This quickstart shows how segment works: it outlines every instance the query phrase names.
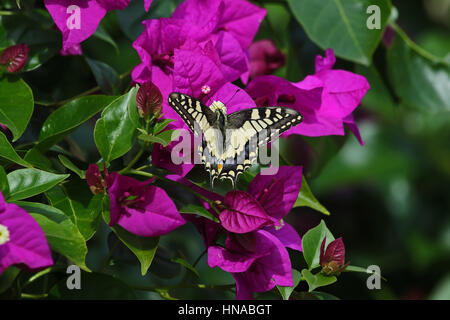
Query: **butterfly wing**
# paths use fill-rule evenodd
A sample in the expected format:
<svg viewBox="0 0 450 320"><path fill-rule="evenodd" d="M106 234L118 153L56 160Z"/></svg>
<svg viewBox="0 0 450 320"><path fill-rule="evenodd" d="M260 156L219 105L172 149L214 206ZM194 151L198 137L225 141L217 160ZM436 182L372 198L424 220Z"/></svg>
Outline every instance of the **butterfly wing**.
<svg viewBox="0 0 450 320"><path fill-rule="evenodd" d="M175 92L174 92L169 95L168 100L169 104L180 116L188 126L193 133L200 136L202 132L205 132L209 127L213 125L216 116L214 112L210 110L210 108L205 105L198 100L190 96Z"/></svg>
<svg viewBox="0 0 450 320"><path fill-rule="evenodd" d="M227 125L226 148L224 154L224 168L217 177L230 179L234 185L238 176L257 161L259 151L259 147L277 139L279 135L294 126L299 124L303 118L298 111L290 108L278 107L259 107L238 111L227 116Z"/></svg>

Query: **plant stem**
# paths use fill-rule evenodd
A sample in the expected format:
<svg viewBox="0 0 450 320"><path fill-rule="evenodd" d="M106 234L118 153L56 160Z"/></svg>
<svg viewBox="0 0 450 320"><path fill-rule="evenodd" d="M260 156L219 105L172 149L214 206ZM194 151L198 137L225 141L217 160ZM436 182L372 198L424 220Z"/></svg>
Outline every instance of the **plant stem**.
<svg viewBox="0 0 450 320"><path fill-rule="evenodd" d="M136 162L138 162L140 158L143 154L145 152L145 148L146 147L142 146L138 153L136 155L125 168L119 171L119 174L123 174L123 173L128 171L132 169L132 168Z"/></svg>
<svg viewBox="0 0 450 320"><path fill-rule="evenodd" d="M21 298L34 299L40 299L47 298L48 296L48 294L33 294L21 293Z"/></svg>
<svg viewBox="0 0 450 320"><path fill-rule="evenodd" d="M429 60L436 63L442 63L448 65L448 64L445 60L434 55L430 53L422 48L409 38L409 37L401 28L401 27L394 22L393 21L390 25L398 34L405 42L409 47L415 51L420 55Z"/></svg>
<svg viewBox="0 0 450 320"><path fill-rule="evenodd" d="M48 268L47 268L35 274L26 281L22 287L23 288L24 288L39 278L48 274L52 272L61 270L64 268L61 266L53 266Z"/></svg>
<svg viewBox="0 0 450 320"><path fill-rule="evenodd" d="M115 243L113 245L110 250L101 267L99 270L99 272L103 272L106 267L107 267L109 263L113 253L118 245L120 241L119 239L116 239Z"/></svg>
<svg viewBox="0 0 450 320"><path fill-rule="evenodd" d="M206 248L199 256L195 261L192 266L195 268L198 263L199 263L202 258L207 252Z"/></svg>
<svg viewBox="0 0 450 320"><path fill-rule="evenodd" d="M1 10L0 12L0 16L9 16L17 14L15 11L11 11Z"/></svg>

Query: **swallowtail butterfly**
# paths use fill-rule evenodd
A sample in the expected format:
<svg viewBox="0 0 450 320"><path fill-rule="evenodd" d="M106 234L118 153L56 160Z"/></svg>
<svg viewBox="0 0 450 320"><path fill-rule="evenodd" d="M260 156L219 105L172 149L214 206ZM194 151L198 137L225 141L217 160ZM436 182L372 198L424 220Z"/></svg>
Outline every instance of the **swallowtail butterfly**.
<svg viewBox="0 0 450 320"><path fill-rule="evenodd" d="M208 107L198 100L183 94L175 92L169 94L168 103L181 117L193 133L202 138L198 150L206 169L210 174L212 187L216 178L221 179L225 178L230 179L234 189L239 175L256 162L260 146L276 139L280 134L301 122L303 117L294 109L282 107L260 107L241 110L227 115L226 106L221 102L215 101Z"/></svg>

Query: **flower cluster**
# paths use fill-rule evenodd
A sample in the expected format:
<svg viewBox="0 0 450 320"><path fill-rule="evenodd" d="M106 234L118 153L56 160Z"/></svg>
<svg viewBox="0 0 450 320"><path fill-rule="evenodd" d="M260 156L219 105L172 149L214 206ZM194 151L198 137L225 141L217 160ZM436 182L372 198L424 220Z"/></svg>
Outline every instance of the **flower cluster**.
<svg viewBox="0 0 450 320"><path fill-rule="evenodd" d="M110 218L109 225L113 226L117 224L128 231L139 236L150 237L154 237L166 234L184 224L185 220L181 216L172 200L169 197L164 190L151 184L154 180L140 181L133 178L118 174L116 171L109 175L105 166L105 179L102 179L98 166L94 164L89 167L86 176L86 180L94 194L100 192L107 190L110 200Z"/></svg>
<svg viewBox="0 0 450 320"><path fill-rule="evenodd" d="M254 292L265 292L271 290L275 285L286 286L293 286L291 262L286 248L301 251L301 238L292 226L282 220L290 212L300 192L302 177L302 167L286 166L279 168L278 173L274 175L268 175L263 171L254 178L246 191L230 191L222 198L216 195L212 197L210 193L202 193L216 200L222 210L219 216L221 224L215 224L204 218L196 219L196 225L203 236L205 244L208 249L208 263L210 267L218 267L232 274L236 281L238 299L251 299ZM221 233L226 234L225 245L219 245L216 241Z"/></svg>

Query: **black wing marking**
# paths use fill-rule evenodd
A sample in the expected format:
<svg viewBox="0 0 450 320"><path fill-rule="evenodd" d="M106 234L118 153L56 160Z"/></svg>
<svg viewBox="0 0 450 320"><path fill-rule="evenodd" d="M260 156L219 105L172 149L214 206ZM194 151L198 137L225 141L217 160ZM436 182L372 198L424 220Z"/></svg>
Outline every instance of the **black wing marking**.
<svg viewBox="0 0 450 320"><path fill-rule="evenodd" d="M168 102L171 107L176 111L191 130L194 133L199 136L213 124L216 116L214 112L210 110L210 108L206 106L198 100L190 96L175 92L174 92L169 95Z"/></svg>

